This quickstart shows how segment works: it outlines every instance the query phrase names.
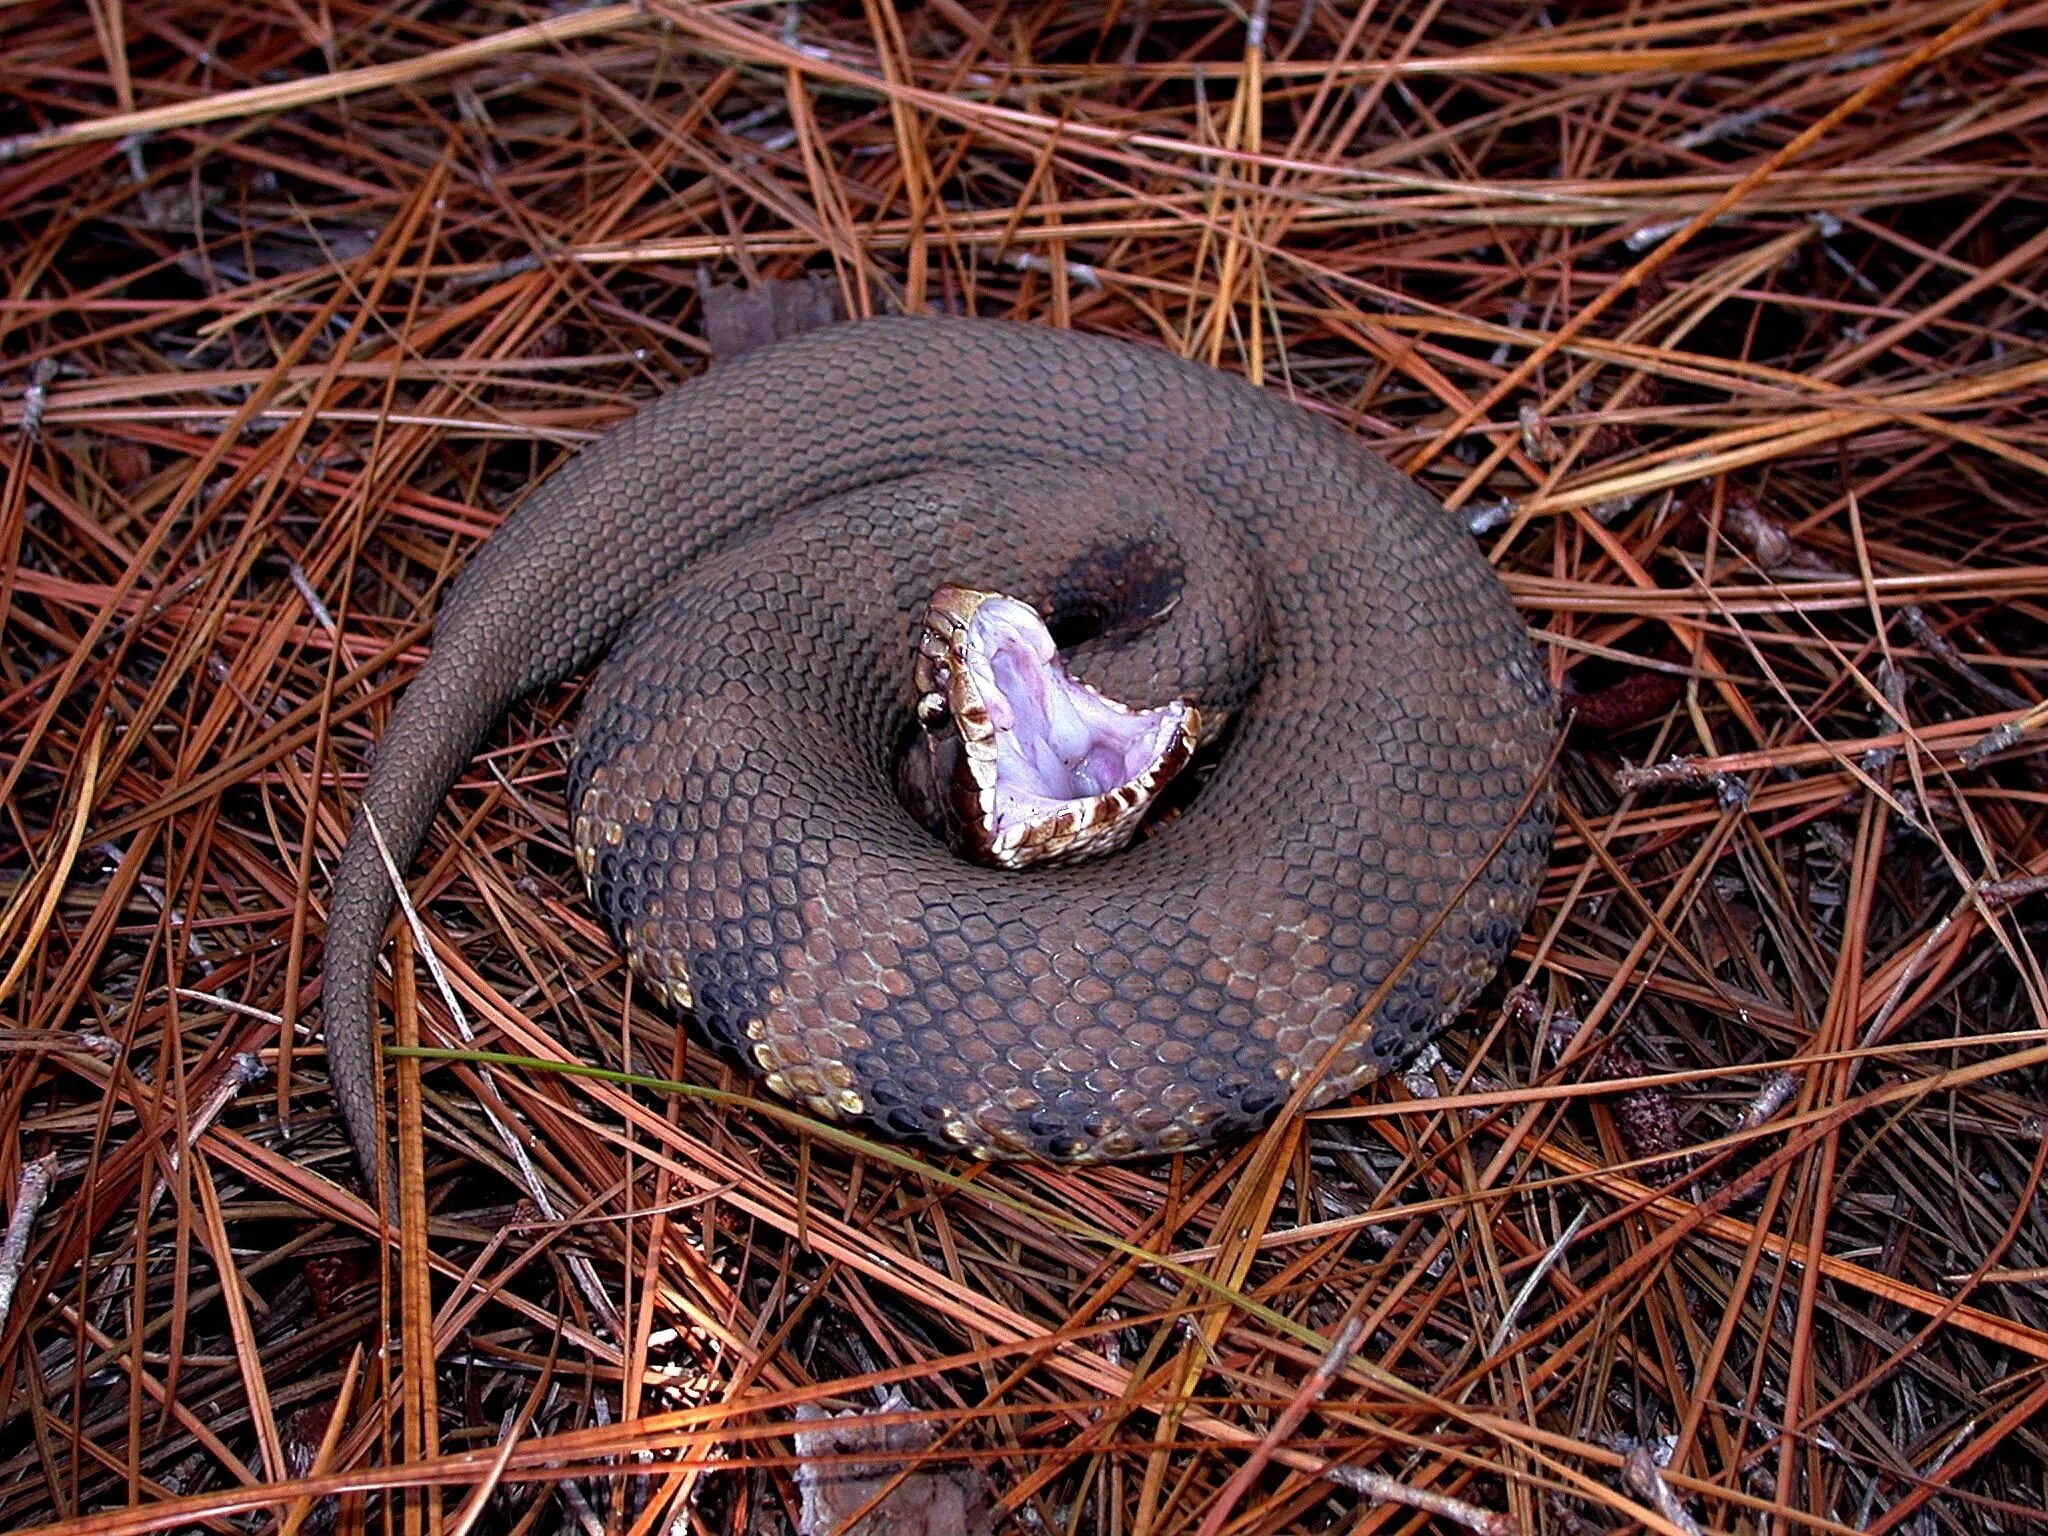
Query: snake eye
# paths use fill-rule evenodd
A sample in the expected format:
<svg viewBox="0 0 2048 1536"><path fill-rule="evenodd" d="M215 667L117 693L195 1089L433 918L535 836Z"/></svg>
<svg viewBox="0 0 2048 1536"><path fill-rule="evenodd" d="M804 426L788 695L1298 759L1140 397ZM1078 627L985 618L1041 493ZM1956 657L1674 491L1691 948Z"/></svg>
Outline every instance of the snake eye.
<svg viewBox="0 0 2048 1536"><path fill-rule="evenodd" d="M1199 710L1185 699L1152 709L1133 709L1070 676L1040 615L1026 604L998 594L947 585L936 592L927 610L914 665L919 719L928 731L957 730L960 747L948 791L956 852L976 861L1010 869L1110 852L1128 843L1158 793L1188 761L1199 732ZM942 657L927 645L932 637L947 642Z"/></svg>

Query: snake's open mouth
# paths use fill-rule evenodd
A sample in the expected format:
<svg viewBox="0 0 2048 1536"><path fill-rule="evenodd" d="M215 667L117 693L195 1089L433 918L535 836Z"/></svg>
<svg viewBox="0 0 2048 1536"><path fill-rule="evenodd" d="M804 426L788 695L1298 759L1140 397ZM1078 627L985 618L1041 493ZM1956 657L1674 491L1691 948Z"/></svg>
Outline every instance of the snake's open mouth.
<svg viewBox="0 0 2048 1536"><path fill-rule="evenodd" d="M919 721L925 726L957 850L979 862L1009 869L1112 852L1132 838L1157 794L1188 761L1199 733L1199 710L1188 700L1140 711L1109 698L1067 673L1045 624L1030 606L1001 595L951 585L939 588L928 605L917 647L914 675Z"/></svg>

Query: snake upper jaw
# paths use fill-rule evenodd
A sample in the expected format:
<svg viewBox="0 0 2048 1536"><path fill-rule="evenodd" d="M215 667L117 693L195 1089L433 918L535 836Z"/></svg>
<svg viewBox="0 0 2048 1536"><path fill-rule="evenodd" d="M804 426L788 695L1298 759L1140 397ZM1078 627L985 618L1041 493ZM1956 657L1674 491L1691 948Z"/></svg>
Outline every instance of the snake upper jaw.
<svg viewBox="0 0 2048 1536"><path fill-rule="evenodd" d="M1130 841L1159 793L1189 761L1201 732L1201 711L1188 699L1140 710L1114 700L1068 673L1041 616L1029 605L1000 594L949 584L938 589L927 606L916 649L913 679L935 785L946 799L948 832L958 854L1001 869L1071 861L1113 852Z"/></svg>

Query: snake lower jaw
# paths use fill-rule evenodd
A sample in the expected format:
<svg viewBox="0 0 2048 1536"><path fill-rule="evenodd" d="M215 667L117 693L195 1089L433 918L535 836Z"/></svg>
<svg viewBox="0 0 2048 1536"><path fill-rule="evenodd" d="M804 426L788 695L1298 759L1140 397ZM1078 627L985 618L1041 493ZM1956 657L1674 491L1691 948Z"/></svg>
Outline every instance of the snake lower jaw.
<svg viewBox="0 0 2048 1536"><path fill-rule="evenodd" d="M1184 698L1150 709L1133 708L1070 676L1040 615L1028 605L1002 595L949 584L938 589L927 608L915 655L914 682L934 789L946 807L945 825L956 852L973 862L1008 869L1081 860L1114 852L1132 839L1159 794L1188 763L1202 731L1202 711Z"/></svg>

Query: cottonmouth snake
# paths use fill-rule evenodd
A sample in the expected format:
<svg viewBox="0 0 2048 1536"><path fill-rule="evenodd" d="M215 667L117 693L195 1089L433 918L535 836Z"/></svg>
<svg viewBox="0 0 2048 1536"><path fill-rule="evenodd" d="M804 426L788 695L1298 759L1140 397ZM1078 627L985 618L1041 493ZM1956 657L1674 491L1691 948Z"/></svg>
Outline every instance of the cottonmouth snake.
<svg viewBox="0 0 2048 1536"><path fill-rule="evenodd" d="M834 326L743 356L651 404L551 477L477 552L440 610L430 657L397 706L362 798L400 869L417 853L441 798L494 721L517 697L602 659L577 727L569 794L580 864L637 972L784 1092L820 1112L984 1155L1080 1160L1170 1151L1258 1125L1324 1056L1393 969L1399 977L1329 1061L1314 1098L1322 1103L1387 1070L1444 1025L1498 967L1526 915L1547 854L1550 816L1542 775L1555 712L1528 636L1464 531L1420 489L1332 427L1276 396L1150 348L1014 324L896 317ZM1229 728L1206 782L1174 818L1121 853L1072 865L995 872L962 862L907 812L896 780L911 721L910 643L921 605L947 582L987 588L1048 609L1084 678L1135 706L1189 696ZM333 882L323 1004L333 1088L359 1159L376 1155L373 966L393 901L382 861L360 813Z"/></svg>

